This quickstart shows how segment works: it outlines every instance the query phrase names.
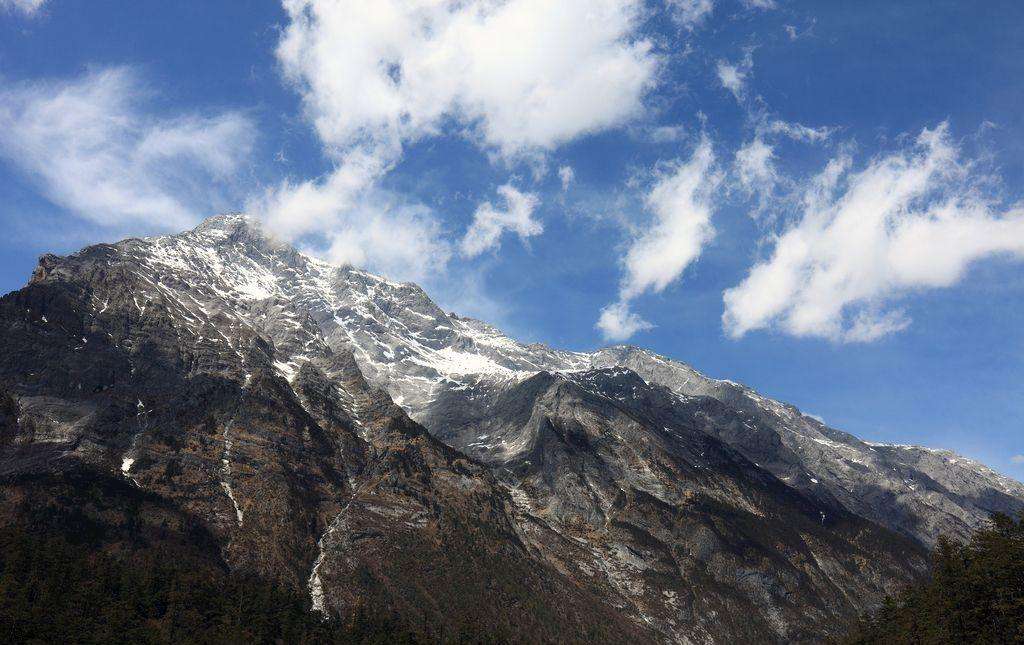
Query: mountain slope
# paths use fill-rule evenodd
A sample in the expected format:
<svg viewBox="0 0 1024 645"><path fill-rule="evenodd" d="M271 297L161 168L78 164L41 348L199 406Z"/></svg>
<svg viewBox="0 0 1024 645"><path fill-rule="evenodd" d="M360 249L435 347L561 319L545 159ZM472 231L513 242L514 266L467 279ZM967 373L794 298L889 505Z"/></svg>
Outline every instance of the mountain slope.
<svg viewBox="0 0 1024 645"><path fill-rule="evenodd" d="M62 473L93 481L114 476L161 498L200 522L227 566L310 595L313 607L342 615L361 613L429 639L515 629L521 636L551 641L563 638L652 641L652 634L615 610L599 592L584 589L532 556L517 539L508 497L483 468L435 440L381 392L366 385L350 355L332 352L286 301L232 309L228 300L205 299L204 291L186 292L186 282L136 261L137 241L123 248L100 246L66 259L45 258L29 287L0 299L0 331L9 350L0 355L0 385L15 398L5 419L0 471L5 483L0 507L16 518L23 485L34 489ZM294 328L310 361L292 372L272 341L280 326ZM478 574L490 570L500 582ZM215 292L221 283L203 284Z"/></svg>
<svg viewBox="0 0 1024 645"><path fill-rule="evenodd" d="M630 367L650 383L662 385L681 397L711 397L725 404L732 411L707 419L703 427L793 487L815 497L834 498L854 512L930 545L942 534L963 541L986 523L993 511L1015 515L1024 512L1024 484L1001 475L979 463L948 452L914 446L900 446L864 442L847 433L831 428L791 406L762 397L752 390L735 383L707 378L688 366L633 347L614 347L596 353L594 364Z"/></svg>
<svg viewBox="0 0 1024 645"><path fill-rule="evenodd" d="M180 235L96 245L69 257L44 256L28 287L0 299L0 329L9 349L0 356L0 388L14 395L0 417L0 476L10 481L62 472L114 475L199 519L225 563L309 594L312 608L342 617L369 610L426 638L487 633L540 640L813 641L832 633L925 567L923 546L941 531L957 534L979 524L987 509L1019 511L1024 495L1021 485L962 459L917 449L868 445L732 383L705 378L687 366L632 348L611 348L588 354L517 343L484 323L444 312L416 285L395 283L355 269L328 266L268 237L242 215L224 215Z"/></svg>
<svg viewBox="0 0 1024 645"><path fill-rule="evenodd" d="M682 397L711 396L746 416L742 420L716 423L712 430L745 455L808 493L836 497L856 512L930 545L941 532L964 539L994 511L1013 513L1023 510L1024 486L968 459L923 448L870 445L730 381L711 379L684 364L633 347L614 347L587 354L518 343L485 323L441 311L417 285L396 283L350 268L335 269L267 239L242 215L214 217L191 233L123 244L125 251L149 269L149 284L166 292L167 284L154 284L157 275L167 275L195 286L178 299L182 315L203 319L210 310L199 310L193 298L229 313L240 308L265 307L263 330L278 342L279 368L289 375L307 359L318 328L330 348L351 350L369 382L386 390L413 417L433 429L429 419L438 414L434 407L439 399L450 400L452 391L468 398L513 385L538 371L569 372L598 367L627 366L650 383L663 385ZM270 302L290 302L309 319L277 318Z"/></svg>
<svg viewBox="0 0 1024 645"><path fill-rule="evenodd" d="M689 413L668 390L649 386L630 370L614 368L563 375L540 373L487 401L476 400L481 415L460 427L436 420L446 431L438 436L492 464L525 517L565 538L562 549L540 545L592 576L602 576L650 622L667 632L685 626L686 633L713 640L726 623L731 636L744 642L795 641L818 635L825 624L840 634L844 619L871 606L891 581L911 579L925 564L915 543L895 536L833 504L820 504L799 494L693 424Z"/></svg>

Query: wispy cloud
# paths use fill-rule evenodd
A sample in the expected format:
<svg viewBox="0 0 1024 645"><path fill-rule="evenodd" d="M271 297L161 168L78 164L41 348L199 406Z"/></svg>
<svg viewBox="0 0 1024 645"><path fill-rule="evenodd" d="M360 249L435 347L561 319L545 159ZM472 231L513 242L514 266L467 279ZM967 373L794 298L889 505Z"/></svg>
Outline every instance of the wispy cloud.
<svg viewBox="0 0 1024 645"><path fill-rule="evenodd" d="M710 223L712 209L709 194L720 178L711 171L714 158L710 142L705 138L699 144L688 161L671 164L648 194L645 201L647 207L654 215L654 224L632 243L625 258L626 275L620 292L625 299L631 299L648 290L661 291L679 276L686 267L699 256L704 244L711 240L715 232Z"/></svg>
<svg viewBox="0 0 1024 645"><path fill-rule="evenodd" d="M764 195L769 195L777 180L778 175L774 165L774 151L772 146L765 142L763 138L758 137L743 145L736 153L734 163L734 169L741 188L749 193L758 193Z"/></svg>
<svg viewBox="0 0 1024 645"><path fill-rule="evenodd" d="M575 178L575 172L571 166L561 166L558 170L558 175L563 192L567 191Z"/></svg>
<svg viewBox="0 0 1024 645"><path fill-rule="evenodd" d="M714 4L713 0L667 0L667 5L674 20L683 27L691 30L695 28L710 17L714 8Z"/></svg>
<svg viewBox="0 0 1024 645"><path fill-rule="evenodd" d="M681 141L685 139L687 135L686 130L683 126L676 125L672 126L660 126L654 127L648 130L650 140L656 143L673 143Z"/></svg>
<svg viewBox="0 0 1024 645"><path fill-rule="evenodd" d="M775 134L780 134L796 141L801 141L809 143L819 143L827 140L836 132L836 128L824 126L815 128L798 123L789 122L780 120L773 120L765 125L763 129L767 132Z"/></svg>
<svg viewBox="0 0 1024 645"><path fill-rule="evenodd" d="M752 117L756 124L754 136L736 151L733 164L734 187L747 197L757 200L755 206L750 212L752 218L759 219L766 213L774 216L793 204L794 199L799 200L797 185L777 168L778 159L776 152L780 138L784 137L801 143L816 144L828 141L836 129L825 127L814 128L797 123L774 120L770 121L761 114Z"/></svg>
<svg viewBox="0 0 1024 645"><path fill-rule="evenodd" d="M726 89L733 94L737 101L742 102L746 93L746 84L753 68L753 50L748 48L740 61L734 63L724 60L719 60L716 66L716 71L720 84Z"/></svg>
<svg viewBox="0 0 1024 645"><path fill-rule="evenodd" d="M0 0L0 8L9 11L17 11L29 16L37 14L46 2L46 0Z"/></svg>
<svg viewBox="0 0 1024 645"><path fill-rule="evenodd" d="M1024 261L1024 208L1017 206L1002 212L985 192L982 179L974 176L975 164L961 160L945 123L921 133L911 147L872 160L861 171L853 172L851 158L845 154L833 159L803 194L803 213L785 232L768 240L772 250L768 258L756 264L739 285L725 292L724 328L734 338L750 331L770 327L798 336L813 336L848 342L867 342L906 328L911 319L894 302L910 291L948 287L958 283L972 262L997 254Z"/></svg>
<svg viewBox="0 0 1024 645"><path fill-rule="evenodd" d="M645 292L660 292L680 277L685 269L700 256L702 249L714 236L715 231L711 223L712 208L711 197L722 176L713 170L714 156L710 141L704 136L688 160L668 165L645 198L645 207L653 214L653 221L631 243L623 260L625 274L620 285L618 302L603 309L598 326L608 339L621 340L646 327L642 320L629 312L629 303Z"/></svg>
<svg viewBox="0 0 1024 645"><path fill-rule="evenodd" d="M317 252L333 263L367 268L398 280L408 280L422 283L442 274L452 253L450 246L443 238L442 224L431 210L419 204L404 203L398 196L382 191L375 191L362 199L356 207L346 212L346 216L337 219L325 237L329 245L325 251L318 248Z"/></svg>
<svg viewBox="0 0 1024 645"><path fill-rule="evenodd" d="M220 202L240 166L249 154L256 132L250 119L242 112L156 114L149 104L154 92L134 69L121 67L96 70L74 79L15 84L0 90L0 157L39 186L46 198L80 217L108 227L143 222L150 228L179 229L208 214L211 206Z"/></svg>
<svg viewBox="0 0 1024 645"><path fill-rule="evenodd" d="M800 29L795 25L789 23L782 26L790 41L795 41L801 38L812 35L817 19L811 18L805 22L805 27Z"/></svg>

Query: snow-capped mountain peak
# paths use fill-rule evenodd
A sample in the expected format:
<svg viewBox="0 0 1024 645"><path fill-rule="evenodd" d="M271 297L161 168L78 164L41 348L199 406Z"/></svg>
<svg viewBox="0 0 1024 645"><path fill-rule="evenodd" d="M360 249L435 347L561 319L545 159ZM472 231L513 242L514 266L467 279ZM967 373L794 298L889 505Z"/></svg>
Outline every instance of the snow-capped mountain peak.
<svg viewBox="0 0 1024 645"><path fill-rule="evenodd" d="M662 388L691 407L711 399L725 407L695 412L695 422L785 483L810 495L837 499L852 510L929 543L943 532L961 536L986 519L990 511L1024 507L1024 486L970 460L924 449L868 444L732 381L709 378L686 364L632 346L612 346L588 354L520 343L489 324L444 311L416 284L396 282L352 267L334 266L303 253L265 233L259 223L240 213L213 216L189 232L91 247L78 255L104 253L139 279L142 288L130 297L141 315L153 302L167 308L181 335L221 345L242 357L242 338L257 335L273 340L275 367L291 381L306 362L331 372L331 352L350 351L368 382L383 389L415 419L437 433L466 421L464 409L484 404L540 372L574 374L619 367L639 376L646 388ZM532 445L510 429L501 442L494 433L482 439L474 432L461 442L452 434L447 441L479 459L516 459ZM101 313L108 303L94 298L94 313ZM630 409L622 399L615 404Z"/></svg>

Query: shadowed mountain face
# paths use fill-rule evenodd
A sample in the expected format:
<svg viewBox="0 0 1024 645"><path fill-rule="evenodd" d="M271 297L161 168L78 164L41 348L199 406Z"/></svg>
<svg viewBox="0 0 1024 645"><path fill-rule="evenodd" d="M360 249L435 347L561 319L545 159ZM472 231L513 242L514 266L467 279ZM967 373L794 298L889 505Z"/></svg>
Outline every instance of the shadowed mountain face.
<svg viewBox="0 0 1024 645"><path fill-rule="evenodd" d="M1024 487L964 458L923 448L869 445L733 383L706 378L688 366L635 348L617 347L586 354L517 343L484 323L443 312L419 287L321 263L269 238L245 217L228 214L180 235L93 246L69 257L44 256L29 285L0 299L0 475L5 483L0 512L15 518L28 496L42 497L69 478L116 479L200 526L208 558L307 594L312 610L340 617L369 613L429 640L486 634L508 639L711 643L819 641L925 569L925 549L941 532L962 537L992 512L1024 510Z"/></svg>

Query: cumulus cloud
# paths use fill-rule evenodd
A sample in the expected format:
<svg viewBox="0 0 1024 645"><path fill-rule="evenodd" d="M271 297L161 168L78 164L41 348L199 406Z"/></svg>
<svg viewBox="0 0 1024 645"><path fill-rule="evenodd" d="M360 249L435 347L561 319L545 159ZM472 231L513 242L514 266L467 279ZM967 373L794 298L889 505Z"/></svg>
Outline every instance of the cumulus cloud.
<svg viewBox="0 0 1024 645"><path fill-rule="evenodd" d="M973 262L996 254L1024 261L1024 208L1018 206L1001 213L972 173L975 164L962 160L944 122L934 129L925 129L909 147L874 159L859 171L852 170L852 160L844 155L832 160L804 192L802 214L785 231L770 241L770 256L755 265L741 284L724 292L723 326L735 338L755 329L774 328L793 335L819 337L848 342L867 342L906 328L911 319L893 303L908 292L956 285Z"/></svg>
<svg viewBox="0 0 1024 645"><path fill-rule="evenodd" d="M603 337L607 340L616 341L623 341L642 331L654 328L652 325L630 310L628 302L617 302L608 305L601 310L600 315L595 327L602 332Z"/></svg>
<svg viewBox="0 0 1024 645"><path fill-rule="evenodd" d="M649 41L633 37L643 7L639 0L570 0L554 3L541 0L511 0L504 3L380 0L337 3L324 0L285 0L285 7L290 19L277 52L288 77L300 88L307 110L322 140L337 149L368 141L392 145L440 132L447 117L459 121L471 138L506 155L551 148L580 135L616 125L640 112L642 96L653 80L656 64Z"/></svg>
<svg viewBox="0 0 1024 645"><path fill-rule="evenodd" d="M475 257L488 250L499 247L501 235L506 231L514 232L523 240L543 232L543 225L532 217L533 213L540 201L535 194L522 193L511 185L507 184L498 188L499 195L504 199L506 208L502 210L495 207L489 202L482 203L475 211L473 221L461 241L460 248L463 256L469 258Z"/></svg>
<svg viewBox="0 0 1024 645"><path fill-rule="evenodd" d="M286 182L253 202L253 207L276 231L291 236L329 232L338 221L352 221L347 214L400 159L407 144L434 136L453 134L465 137L496 160L529 162L538 169L548 151L580 136L622 124L642 112L642 99L654 81L658 60L649 41L636 35L643 10L643 0L489 1L384 0L341 2L325 0L282 0L289 19L276 52L285 76L301 95L305 111L334 167L324 178L302 182ZM501 223L485 217L463 244L464 254L492 248L491 233Z"/></svg>
<svg viewBox="0 0 1024 645"><path fill-rule="evenodd" d="M165 116L153 114L146 101L154 95L137 72L124 66L93 71L76 79L16 84L0 90L0 156L37 184L49 200L84 219L109 227L137 223L165 229L182 228L207 214L248 154L256 134L252 122L244 113L230 111L209 115L187 113Z"/></svg>
<svg viewBox="0 0 1024 645"><path fill-rule="evenodd" d="M0 8L9 11L17 11L30 16L35 14L41 10L47 0L0 0Z"/></svg>
<svg viewBox="0 0 1024 645"><path fill-rule="evenodd" d="M621 335L630 330L637 331L644 328L639 317L629 313L628 303L646 292L660 292L680 277L685 269L698 258L703 248L714 236L715 231L711 223L712 208L711 197L722 177L713 170L714 156L710 142L705 136L700 142L689 160L670 164L646 196L645 207L654 216L651 225L632 241L623 261L625 274L620 284L619 301L601 311L604 323L597 324L607 338L619 340L628 337Z"/></svg>
<svg viewBox="0 0 1024 645"><path fill-rule="evenodd" d="M575 178L575 172L571 166L561 166L558 171L559 180L560 180L563 192L567 191L569 187Z"/></svg>
<svg viewBox="0 0 1024 645"><path fill-rule="evenodd" d="M667 4L674 20L680 25L688 29L693 29L699 25L710 16L714 8L713 0L667 0Z"/></svg>

